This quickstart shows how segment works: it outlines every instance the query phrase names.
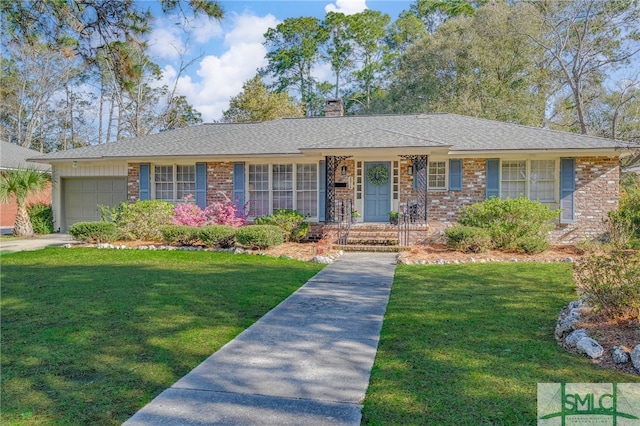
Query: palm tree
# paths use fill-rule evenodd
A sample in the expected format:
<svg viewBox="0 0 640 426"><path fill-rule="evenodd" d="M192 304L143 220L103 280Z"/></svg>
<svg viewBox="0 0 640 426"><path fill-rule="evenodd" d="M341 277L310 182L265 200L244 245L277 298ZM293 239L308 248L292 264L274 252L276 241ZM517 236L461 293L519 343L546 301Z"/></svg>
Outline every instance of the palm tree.
<svg viewBox="0 0 640 426"><path fill-rule="evenodd" d="M30 195L42 192L46 189L50 179L49 174L33 168L20 168L3 171L0 175L0 202L7 203L12 196L15 196L17 207L17 211L13 233L17 236L33 236L33 228L27 211L26 198Z"/></svg>

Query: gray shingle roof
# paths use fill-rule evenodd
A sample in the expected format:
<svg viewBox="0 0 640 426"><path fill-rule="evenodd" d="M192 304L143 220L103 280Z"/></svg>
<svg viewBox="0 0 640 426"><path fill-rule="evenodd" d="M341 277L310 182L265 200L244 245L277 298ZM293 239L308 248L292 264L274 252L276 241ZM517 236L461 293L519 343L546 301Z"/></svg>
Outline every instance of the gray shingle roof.
<svg viewBox="0 0 640 426"><path fill-rule="evenodd" d="M52 166L39 163L28 162L27 159L42 155L40 152L9 143L4 141L0 141L0 169L13 169L30 167L45 171L50 171L51 167Z"/></svg>
<svg viewBox="0 0 640 426"><path fill-rule="evenodd" d="M38 158L44 160L153 157L164 156L269 155L299 154L305 149L358 148L432 147L449 148L453 155L457 151L470 151L477 152L501 150L537 150L612 149L618 146L616 141L595 137L512 124L452 114L350 116L330 118L324 117L276 120L262 123L232 124L207 124L174 130L133 139L54 153Z"/></svg>

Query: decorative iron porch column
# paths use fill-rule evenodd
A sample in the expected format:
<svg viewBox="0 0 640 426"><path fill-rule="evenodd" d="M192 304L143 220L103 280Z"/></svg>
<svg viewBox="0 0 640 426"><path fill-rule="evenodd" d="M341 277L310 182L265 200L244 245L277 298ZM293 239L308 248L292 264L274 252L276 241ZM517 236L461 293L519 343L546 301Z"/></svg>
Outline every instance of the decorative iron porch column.
<svg viewBox="0 0 640 426"><path fill-rule="evenodd" d="M428 174L427 176L428 155L400 155L400 157L411 161L414 170L413 175L414 181L413 192L416 196L416 204L407 207L410 209L410 213L414 216L414 220L424 221L425 224L428 223Z"/></svg>
<svg viewBox="0 0 640 426"><path fill-rule="evenodd" d="M335 179L337 170L341 162L346 159L351 158L351 156L325 156L326 178L326 185L325 208L325 223L335 223L335 211L334 207L335 199Z"/></svg>

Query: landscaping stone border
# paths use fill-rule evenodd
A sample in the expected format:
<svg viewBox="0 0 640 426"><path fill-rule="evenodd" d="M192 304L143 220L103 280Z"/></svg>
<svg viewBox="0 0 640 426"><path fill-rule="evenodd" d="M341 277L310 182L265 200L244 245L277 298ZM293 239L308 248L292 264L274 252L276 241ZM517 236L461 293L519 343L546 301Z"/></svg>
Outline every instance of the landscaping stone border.
<svg viewBox="0 0 640 426"><path fill-rule="evenodd" d="M595 360L600 358L607 354L611 356L614 363L619 365L631 362L637 374L640 375L640 344L635 346L632 350L624 346L617 346L609 348L604 348L594 339L588 336L587 330L583 329L576 329L576 324L580 321L584 309L588 307L586 298L582 297L571 302L563 308L559 314L555 330L555 337L558 343L570 352L582 354L590 358Z"/></svg>

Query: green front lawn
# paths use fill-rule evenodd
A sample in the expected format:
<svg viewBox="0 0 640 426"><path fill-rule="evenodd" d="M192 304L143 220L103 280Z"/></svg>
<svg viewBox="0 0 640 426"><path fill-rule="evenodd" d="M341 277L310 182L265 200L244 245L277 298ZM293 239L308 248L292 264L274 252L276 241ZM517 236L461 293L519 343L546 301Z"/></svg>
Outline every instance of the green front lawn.
<svg viewBox="0 0 640 426"><path fill-rule="evenodd" d="M322 268L316 264L264 257L204 252L123 251L87 249L46 249L38 251L1 255L1 424L119 424L280 302Z"/></svg>
<svg viewBox="0 0 640 426"><path fill-rule="evenodd" d="M375 425L464 425L503 424L516 425L536 423L537 383L584 382L640 382L637 376L623 375L597 367L585 358L567 353L556 344L553 333L558 313L564 304L575 298L570 266L563 264L508 263L500 264L433 266L398 266L363 412L363 423Z"/></svg>

